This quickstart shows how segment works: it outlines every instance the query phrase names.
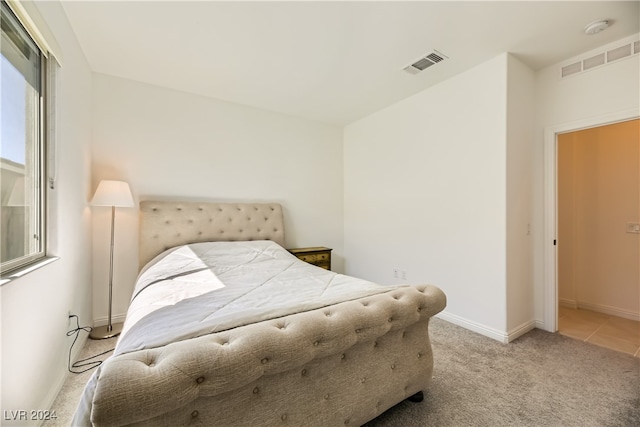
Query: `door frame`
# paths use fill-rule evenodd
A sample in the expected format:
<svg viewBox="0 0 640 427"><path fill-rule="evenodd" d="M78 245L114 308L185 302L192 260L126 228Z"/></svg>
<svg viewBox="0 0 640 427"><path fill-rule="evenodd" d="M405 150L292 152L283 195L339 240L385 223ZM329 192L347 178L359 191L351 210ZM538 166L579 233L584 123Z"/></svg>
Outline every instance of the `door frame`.
<svg viewBox="0 0 640 427"><path fill-rule="evenodd" d="M544 259L543 318L544 330L551 332L558 332L558 297L557 274L557 247L554 243L557 239L557 136L560 134L622 122L640 118L640 108L633 108L603 115L547 127L544 130L544 230L543 247Z"/></svg>

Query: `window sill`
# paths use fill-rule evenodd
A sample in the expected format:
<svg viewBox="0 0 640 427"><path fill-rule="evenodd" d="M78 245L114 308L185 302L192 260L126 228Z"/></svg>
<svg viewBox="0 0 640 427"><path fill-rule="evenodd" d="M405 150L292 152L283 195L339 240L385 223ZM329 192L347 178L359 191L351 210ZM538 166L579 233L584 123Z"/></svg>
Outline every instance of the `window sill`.
<svg viewBox="0 0 640 427"><path fill-rule="evenodd" d="M29 273L45 266L59 259L59 257L51 256L47 256L21 268L2 275L0 278L0 286L2 286L25 275Z"/></svg>

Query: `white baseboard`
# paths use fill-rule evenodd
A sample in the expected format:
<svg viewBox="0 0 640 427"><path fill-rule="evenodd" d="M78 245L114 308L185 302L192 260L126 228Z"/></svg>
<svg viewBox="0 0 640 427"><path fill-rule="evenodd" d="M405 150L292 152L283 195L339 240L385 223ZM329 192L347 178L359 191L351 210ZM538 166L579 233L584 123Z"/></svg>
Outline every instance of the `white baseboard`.
<svg viewBox="0 0 640 427"><path fill-rule="evenodd" d="M538 323L535 319L524 323L508 332L503 332L469 320L453 314L445 312L441 312L434 316L444 320L488 337L505 344L511 342L519 337L536 328Z"/></svg>
<svg viewBox="0 0 640 427"><path fill-rule="evenodd" d="M93 324L94 327L107 325L108 323L108 317L106 317L102 318L94 319ZM123 315L112 315L112 324L118 323L122 323L125 321L126 315L122 314Z"/></svg>
<svg viewBox="0 0 640 427"><path fill-rule="evenodd" d="M577 309L578 307L578 303L574 300L565 299L559 298L558 303L559 301L559 306L560 306L573 309Z"/></svg>
<svg viewBox="0 0 640 427"><path fill-rule="evenodd" d="M540 320L534 320L534 328L540 329L542 330L546 330L544 321Z"/></svg>
<svg viewBox="0 0 640 427"><path fill-rule="evenodd" d="M508 335L505 333L486 326L446 312L440 312L435 316L449 322L470 330L503 343L508 343Z"/></svg>
<svg viewBox="0 0 640 427"><path fill-rule="evenodd" d="M609 306L566 299L558 299L559 306L560 306L572 309L585 309L606 314L613 316L620 317L636 321L640 321L640 313Z"/></svg>
<svg viewBox="0 0 640 427"><path fill-rule="evenodd" d="M640 321L640 313L630 311L621 309L614 307L597 304L588 303L582 302L577 302L577 308L580 308L598 312L610 315L624 318L636 321Z"/></svg>
<svg viewBox="0 0 640 427"><path fill-rule="evenodd" d="M507 342L511 342L530 331L537 327L537 320L531 320L524 323L516 328L515 328L508 332L507 337Z"/></svg>
<svg viewBox="0 0 640 427"><path fill-rule="evenodd" d="M81 331L76 342L75 341L74 347L71 353L71 362L72 364L76 362L79 358L80 354L86 343L89 335L85 332Z"/></svg>
<svg viewBox="0 0 640 427"><path fill-rule="evenodd" d="M56 411L58 409L53 406L58 395L62 389L69 374L67 366L63 373L59 377L53 387L51 387L47 395L43 401L45 403L41 408L46 408L52 411ZM84 346L85 346L88 336L88 334L81 332L71 352L71 362L72 364L77 361ZM67 343L70 347L73 340L72 336L67 341ZM65 363L69 363L67 358L65 355ZM41 424L40 425L44 424L44 420Z"/></svg>
<svg viewBox="0 0 640 427"><path fill-rule="evenodd" d="M57 397L59 393L62 389L67 378L68 371L65 371L58 379L53 387L51 387L47 395L43 401L44 402L43 408L47 408L51 411L58 412L53 406ZM37 425L43 425L45 421L43 420Z"/></svg>

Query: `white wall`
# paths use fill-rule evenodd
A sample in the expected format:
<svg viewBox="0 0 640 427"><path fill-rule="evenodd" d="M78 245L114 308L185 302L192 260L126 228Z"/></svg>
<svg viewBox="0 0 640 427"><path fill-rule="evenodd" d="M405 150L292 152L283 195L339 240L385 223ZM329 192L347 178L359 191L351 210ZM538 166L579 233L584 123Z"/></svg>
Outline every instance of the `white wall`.
<svg viewBox="0 0 640 427"><path fill-rule="evenodd" d="M443 288L448 295L447 318L490 336L511 338L534 325L545 327L545 160L545 129L588 123L603 123L606 118L638 110L640 97L638 55L563 80L559 78L559 67L573 59L534 73L510 55L504 55L346 127L345 132L345 248L347 273L383 282L401 281L392 277L393 268L407 271L408 282L431 282ZM580 56L585 57L625 42L620 41ZM496 174L493 178L483 172L485 167Z"/></svg>
<svg viewBox="0 0 640 427"><path fill-rule="evenodd" d="M506 181L507 55L503 54L466 72L347 126L344 133L345 191L345 212L344 216L346 273L383 283L403 282L393 277L393 268L406 271L408 283L430 283L439 286L447 295L446 318L502 340L507 329L506 318Z"/></svg>
<svg viewBox="0 0 640 427"><path fill-rule="evenodd" d="M534 265L535 317L540 324L549 323L545 318L545 290L548 284L545 278L545 217L550 221L554 220L545 208L545 173L549 170L554 171L554 164L545 164L545 129L562 129L566 131L583 127L606 123L612 116L627 116L630 110L637 116L640 106L640 55L617 61L565 79L559 79L559 70L560 66L622 44L626 41L639 38L637 36L611 44L556 65L541 70L536 73L536 120L533 162L534 178L534 209L532 226L534 242Z"/></svg>
<svg viewBox="0 0 640 427"><path fill-rule="evenodd" d="M535 327L533 299L534 292L533 285L531 225L533 206L533 172L532 163L534 138L533 133L535 110L535 72L510 54L508 58L507 89L507 121L506 125L507 139L507 176L506 180L507 192L507 252L507 330L510 340Z"/></svg>
<svg viewBox="0 0 640 427"><path fill-rule="evenodd" d="M224 201L276 201L283 204L287 247L324 245L333 248L334 270L341 271L343 267L342 230L343 190L342 129L337 127L114 77L98 74L94 76L93 97L93 190L101 179L117 179L129 182L136 199L147 199L156 197ZM114 274L114 315L119 316L126 312L137 270L137 209L118 209L116 216L116 248ZM107 301L109 208L94 208L94 318L98 324L103 323L107 315Z"/></svg>
<svg viewBox="0 0 640 427"><path fill-rule="evenodd" d="M63 51L64 63L59 75L58 98L58 174L57 189L50 194L51 223L50 253L61 259L0 287L2 309L1 330L2 354L1 381L1 411L49 409L67 374L67 358L72 339L65 336L68 329L68 311L79 315L83 324L89 324L91 319L91 220L87 202L90 191L90 177L91 73L59 2L44 2L37 5L41 15L45 19ZM75 350L81 348L84 341L79 341ZM10 421L3 420L2 425L11 425Z"/></svg>

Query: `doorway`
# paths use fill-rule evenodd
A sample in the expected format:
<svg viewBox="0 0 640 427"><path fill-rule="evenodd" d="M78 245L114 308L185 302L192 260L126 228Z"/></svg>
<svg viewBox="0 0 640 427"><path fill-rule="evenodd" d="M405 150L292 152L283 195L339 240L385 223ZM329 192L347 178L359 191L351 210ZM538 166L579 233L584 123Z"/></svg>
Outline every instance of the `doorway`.
<svg viewBox="0 0 640 427"><path fill-rule="evenodd" d="M640 353L640 120L636 119L564 133L557 134L557 261L558 329L561 334L634 355Z"/></svg>
<svg viewBox="0 0 640 427"><path fill-rule="evenodd" d="M640 112L637 108L621 111L600 116L568 123L546 128L544 136L544 215L543 219L544 233L542 244L543 266L544 274L540 289L543 307L542 329L552 332L558 332L558 305L559 301L557 281L557 238L557 140L559 135L570 132L583 130L638 119Z"/></svg>

